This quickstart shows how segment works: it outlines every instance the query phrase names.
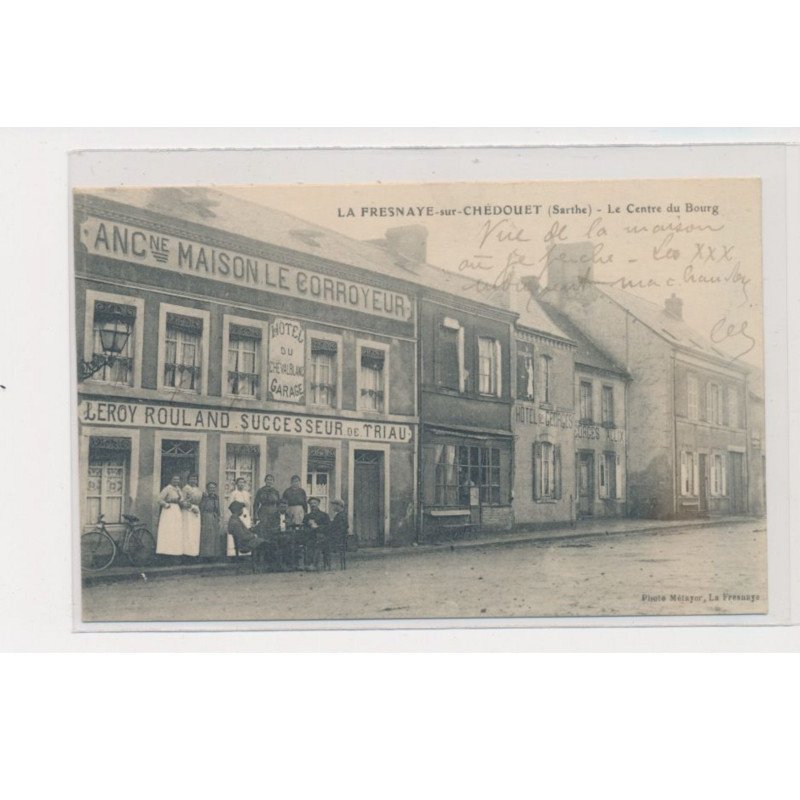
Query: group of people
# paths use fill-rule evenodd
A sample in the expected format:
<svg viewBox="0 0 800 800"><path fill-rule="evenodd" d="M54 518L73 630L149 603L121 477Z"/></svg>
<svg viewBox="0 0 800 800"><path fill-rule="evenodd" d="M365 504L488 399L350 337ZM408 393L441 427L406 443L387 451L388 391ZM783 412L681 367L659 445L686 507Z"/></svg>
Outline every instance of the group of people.
<svg viewBox="0 0 800 800"><path fill-rule="evenodd" d="M266 475L264 483L252 500L244 478L237 479L229 498L227 536L222 530L220 501L215 483L209 482L204 493L198 486L198 476L193 474L182 487L180 475L175 475L159 495L160 513L157 540L157 553L168 556L197 557L211 560L243 553L253 553L260 562L278 571L301 569L331 568L331 553L339 553L340 566L344 569L348 526L344 503L336 498L331 504L332 516L321 510L319 498L307 496L298 475L292 476L290 486L281 494L276 488L273 474Z"/></svg>

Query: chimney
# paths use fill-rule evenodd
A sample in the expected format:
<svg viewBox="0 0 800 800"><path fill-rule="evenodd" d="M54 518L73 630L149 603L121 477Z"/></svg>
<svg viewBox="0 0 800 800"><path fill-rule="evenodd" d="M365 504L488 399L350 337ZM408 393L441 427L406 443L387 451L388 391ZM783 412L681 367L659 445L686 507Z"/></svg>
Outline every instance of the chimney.
<svg viewBox="0 0 800 800"><path fill-rule="evenodd" d="M519 280L525 289L534 297L538 295L541 287L539 277L534 275L522 276Z"/></svg>
<svg viewBox="0 0 800 800"><path fill-rule="evenodd" d="M682 311L683 301L679 298L673 292L671 296L665 300L665 311L669 316L682 321Z"/></svg>
<svg viewBox="0 0 800 800"><path fill-rule="evenodd" d="M548 289L577 290L593 280L594 245L588 241L559 244L552 247L548 254L547 272L548 276L547 283Z"/></svg>
<svg viewBox="0 0 800 800"><path fill-rule="evenodd" d="M427 256L427 242L428 232L426 227L422 225L409 225L390 228L386 232L385 237L387 246L390 252L408 259L416 263L425 263Z"/></svg>

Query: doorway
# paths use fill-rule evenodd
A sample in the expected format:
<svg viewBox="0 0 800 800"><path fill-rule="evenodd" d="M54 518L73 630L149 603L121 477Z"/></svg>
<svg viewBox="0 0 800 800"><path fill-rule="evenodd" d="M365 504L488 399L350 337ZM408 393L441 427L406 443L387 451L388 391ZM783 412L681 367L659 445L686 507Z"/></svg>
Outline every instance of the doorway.
<svg viewBox="0 0 800 800"><path fill-rule="evenodd" d="M354 455L353 518L353 531L360 545L382 546L385 541L384 518L384 452L369 450L355 450Z"/></svg>
<svg viewBox="0 0 800 800"><path fill-rule="evenodd" d="M738 452L729 452L729 477L728 481L730 500L731 513L738 514L746 513L746 497L744 485L744 467L743 454Z"/></svg>
<svg viewBox="0 0 800 800"><path fill-rule="evenodd" d="M179 475L181 479L181 486L185 485L189 475L198 473L199 459L199 443L195 441L183 440L170 440L164 439L161 444L160 485L162 489L168 484L174 475Z"/></svg>
<svg viewBox="0 0 800 800"><path fill-rule="evenodd" d="M579 451L577 461L577 482L578 512L579 516L591 516L593 513L594 491L594 453L587 451Z"/></svg>

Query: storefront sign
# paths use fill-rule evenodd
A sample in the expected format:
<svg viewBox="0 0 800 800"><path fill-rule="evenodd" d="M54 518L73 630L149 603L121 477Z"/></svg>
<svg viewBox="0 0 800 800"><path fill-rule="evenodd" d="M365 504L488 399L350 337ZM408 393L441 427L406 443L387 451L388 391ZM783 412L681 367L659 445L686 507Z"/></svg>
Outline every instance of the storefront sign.
<svg viewBox="0 0 800 800"><path fill-rule="evenodd" d="M305 329L301 323L288 319L277 319L270 324L269 359L269 372L268 387L270 399L303 404L305 400Z"/></svg>
<svg viewBox="0 0 800 800"><path fill-rule="evenodd" d="M624 430L620 428L606 428L599 426L582 424L577 426L575 437L578 438L594 440L603 440L607 442L616 443L622 443L624 440Z"/></svg>
<svg viewBox="0 0 800 800"><path fill-rule="evenodd" d="M88 400L79 403L79 421L84 424L213 432L270 434L321 438L362 440L371 442L410 443L413 437L412 428L407 425L380 422L352 420L281 413L279 412L237 411L170 406L159 404Z"/></svg>
<svg viewBox="0 0 800 800"><path fill-rule="evenodd" d="M144 265L155 268L317 302L334 307L358 311L400 321L409 321L412 314L411 300L408 295L269 261L233 251L221 249L197 242L89 216L81 225L80 238L90 254Z"/></svg>
<svg viewBox="0 0 800 800"><path fill-rule="evenodd" d="M572 429L574 422L574 415L570 412L546 410L547 409L537 409L532 406L518 404L516 408L516 418L517 422L534 425L540 425L546 427L557 427L565 429Z"/></svg>

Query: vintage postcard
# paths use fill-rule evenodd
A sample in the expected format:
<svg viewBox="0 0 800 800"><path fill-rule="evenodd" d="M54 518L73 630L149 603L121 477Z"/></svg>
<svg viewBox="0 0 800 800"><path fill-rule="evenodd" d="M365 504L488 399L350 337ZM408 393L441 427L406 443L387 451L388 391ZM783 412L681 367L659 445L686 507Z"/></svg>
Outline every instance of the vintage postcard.
<svg viewBox="0 0 800 800"><path fill-rule="evenodd" d="M660 180L119 188L85 187L73 192L79 528L75 533L81 565L81 619L90 622L260 621L454 619L764 614L768 613L760 179L742 178Z"/></svg>

